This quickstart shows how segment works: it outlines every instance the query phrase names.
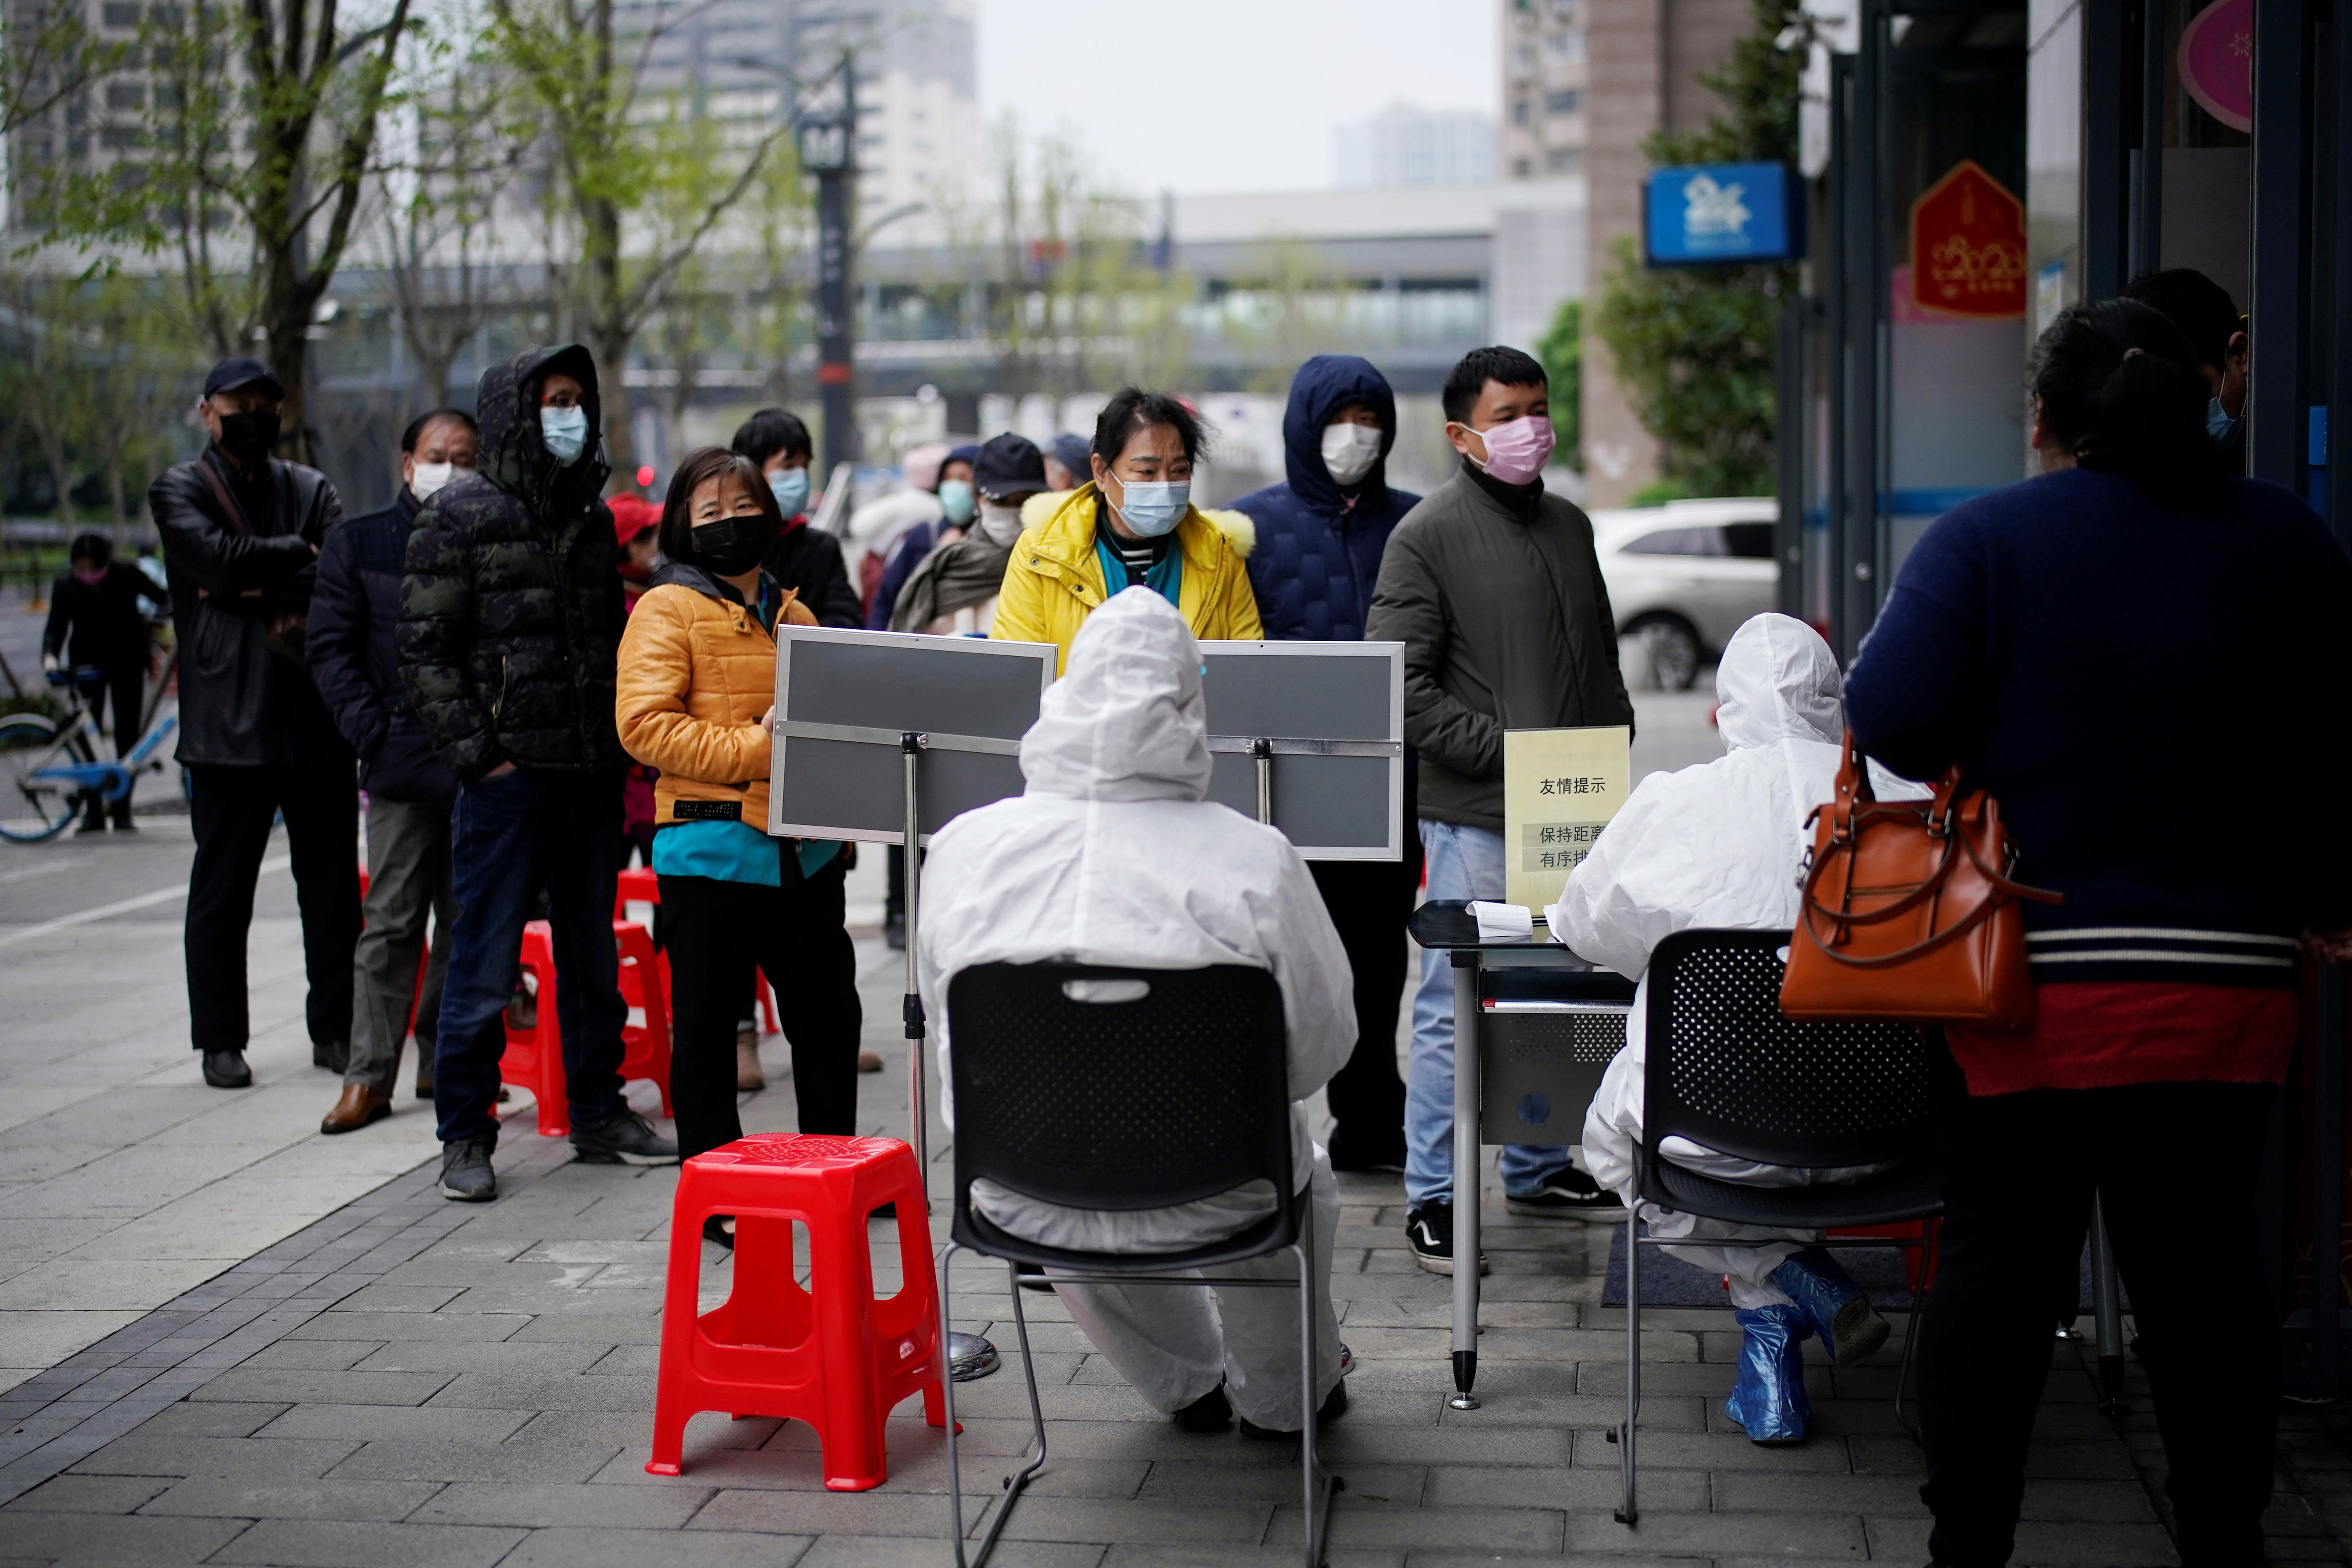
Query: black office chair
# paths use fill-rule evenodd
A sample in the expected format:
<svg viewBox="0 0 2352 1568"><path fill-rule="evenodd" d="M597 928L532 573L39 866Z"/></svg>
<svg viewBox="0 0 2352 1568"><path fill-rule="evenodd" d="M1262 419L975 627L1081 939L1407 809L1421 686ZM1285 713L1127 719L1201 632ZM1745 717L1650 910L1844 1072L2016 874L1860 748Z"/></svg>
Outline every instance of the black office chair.
<svg viewBox="0 0 2352 1568"><path fill-rule="evenodd" d="M1790 932L1691 929L1667 937L1653 953L1648 977L1643 1132L1637 1165L1638 1196L1656 1207L1722 1220L1801 1232L1931 1220L1940 1213L1927 1110L1926 1056L1917 1028L1901 1024L1798 1024L1781 1016L1778 1002ZM1769 1188L1719 1182L1675 1164L1659 1153L1665 1140L1675 1135L1717 1152L1770 1164L1820 1168L1896 1163L1891 1168L1852 1184ZM1640 1250L1674 1243L1640 1234L1637 1205L1626 1219L1627 1413L1618 1434L1622 1478L1619 1522L1635 1525L1635 1429L1640 1400ZM1895 1397L1897 1418L1916 1344L1926 1270L1916 1269L1911 1318ZM1933 1228L1917 1239L1831 1237L1822 1246L1924 1248Z"/></svg>
<svg viewBox="0 0 2352 1568"><path fill-rule="evenodd" d="M982 964L957 973L947 990L955 1121L953 1227L940 1263L942 1318L950 1318L950 1266L959 1248L1005 1260L1034 1423L1034 1450L1022 1468L1003 1479L995 1517L968 1568L985 1563L1022 1491L1045 1461L1046 1440L1019 1286L1021 1273L1050 1268L1056 1282L1297 1288L1300 1299L1302 1457L1307 1568L1321 1568L1331 1493L1342 1483L1318 1461L1311 1205L1295 1193L1283 997L1268 971L1240 965L1154 971L1049 963ZM971 1187L980 1178L1040 1201L1084 1210L1136 1211L1191 1203L1263 1180L1273 1188L1275 1213L1233 1237L1178 1253L1103 1254L1045 1247L1009 1234L971 1208ZM1297 1279L1202 1279L1173 1272L1258 1258L1285 1249L1297 1258ZM966 1568L952 1383L946 1385L951 1516L958 1565Z"/></svg>

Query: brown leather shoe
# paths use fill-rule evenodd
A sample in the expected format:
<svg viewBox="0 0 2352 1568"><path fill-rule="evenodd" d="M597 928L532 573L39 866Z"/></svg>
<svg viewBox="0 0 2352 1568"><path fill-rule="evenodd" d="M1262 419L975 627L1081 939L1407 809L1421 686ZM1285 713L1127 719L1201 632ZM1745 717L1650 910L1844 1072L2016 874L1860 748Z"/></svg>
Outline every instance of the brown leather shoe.
<svg viewBox="0 0 2352 1568"><path fill-rule="evenodd" d="M766 1081L755 1046L739 1037L737 1047L737 1078L736 1086L739 1091L755 1091L764 1089Z"/></svg>
<svg viewBox="0 0 2352 1568"><path fill-rule="evenodd" d="M857 1056L857 1070L861 1073L879 1073L883 1068L883 1061L878 1053L867 1050L860 1050Z"/></svg>
<svg viewBox="0 0 2352 1568"><path fill-rule="evenodd" d="M336 1134L357 1130L391 1114L391 1097L364 1085L346 1083L340 1100L320 1123L320 1132L327 1134Z"/></svg>

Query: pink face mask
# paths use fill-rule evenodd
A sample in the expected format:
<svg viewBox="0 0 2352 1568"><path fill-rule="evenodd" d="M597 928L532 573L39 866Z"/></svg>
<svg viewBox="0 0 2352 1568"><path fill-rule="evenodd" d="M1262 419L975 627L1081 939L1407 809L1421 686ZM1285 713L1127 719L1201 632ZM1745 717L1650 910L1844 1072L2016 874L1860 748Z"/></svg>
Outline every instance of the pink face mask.
<svg viewBox="0 0 2352 1568"><path fill-rule="evenodd" d="M1555 438L1549 418L1540 416L1531 416L1496 425L1480 434L1486 448L1487 461L1482 466L1490 476L1506 484L1523 485L1536 479L1554 447Z"/></svg>
<svg viewBox="0 0 2352 1568"><path fill-rule="evenodd" d="M95 587L102 584L107 574L104 568L90 569L77 566L73 568L73 575L79 582L85 585Z"/></svg>

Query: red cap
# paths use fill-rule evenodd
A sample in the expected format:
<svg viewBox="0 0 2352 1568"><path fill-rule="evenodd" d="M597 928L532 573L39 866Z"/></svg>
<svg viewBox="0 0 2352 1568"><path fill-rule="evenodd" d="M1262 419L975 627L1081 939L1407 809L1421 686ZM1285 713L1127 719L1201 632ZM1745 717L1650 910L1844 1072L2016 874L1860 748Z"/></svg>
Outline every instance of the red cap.
<svg viewBox="0 0 2352 1568"><path fill-rule="evenodd" d="M611 498L607 503L613 516L617 543L625 547L644 531L659 525L663 510L651 501L639 498L623 495Z"/></svg>

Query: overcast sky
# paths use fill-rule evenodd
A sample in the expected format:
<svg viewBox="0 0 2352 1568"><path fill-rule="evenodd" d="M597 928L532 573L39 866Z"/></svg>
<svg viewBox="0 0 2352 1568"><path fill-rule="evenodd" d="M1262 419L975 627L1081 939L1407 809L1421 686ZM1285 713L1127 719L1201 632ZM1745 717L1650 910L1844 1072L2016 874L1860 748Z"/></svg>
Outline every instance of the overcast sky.
<svg viewBox="0 0 2352 1568"><path fill-rule="evenodd" d="M1428 108L1496 110L1498 89L1495 0L977 0L980 95L987 117L1013 109L1032 134L1058 127L1076 132L1098 169L1135 194L1328 188L1332 183L1332 129L1402 98Z"/></svg>

